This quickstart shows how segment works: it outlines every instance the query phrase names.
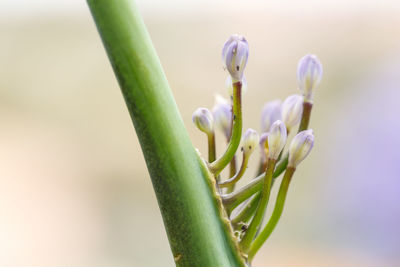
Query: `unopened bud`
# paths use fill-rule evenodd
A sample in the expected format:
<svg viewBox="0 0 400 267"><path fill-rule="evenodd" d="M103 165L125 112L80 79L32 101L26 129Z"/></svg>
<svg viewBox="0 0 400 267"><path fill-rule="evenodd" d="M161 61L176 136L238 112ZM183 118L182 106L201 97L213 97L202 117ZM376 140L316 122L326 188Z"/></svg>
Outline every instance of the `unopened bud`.
<svg viewBox="0 0 400 267"><path fill-rule="evenodd" d="M268 155L268 137L269 133L263 133L260 135L260 139L259 143L260 147L261 155L263 161L265 160L267 155Z"/></svg>
<svg viewBox="0 0 400 267"><path fill-rule="evenodd" d="M314 138L313 131L310 129L301 132L296 135L293 139L290 145L289 150L289 157L288 166L291 167L296 168L299 163L304 160L304 159L310 152L313 147L314 143Z"/></svg>
<svg viewBox="0 0 400 267"><path fill-rule="evenodd" d="M211 134L213 131L213 123L214 123L212 114L208 109L204 108L198 108L193 114L192 119L194 123L200 130L201 131L207 134Z"/></svg>
<svg viewBox="0 0 400 267"><path fill-rule="evenodd" d="M228 39L224 45L222 52L222 57L224 66L228 71L234 80L241 81L243 76L243 72L247 63L248 58L249 48L247 41L244 37L236 34L234 34Z"/></svg>
<svg viewBox="0 0 400 267"><path fill-rule="evenodd" d="M250 128L245 131L243 138L243 145L244 153L252 153L256 147L259 142L259 134L254 130Z"/></svg>
<svg viewBox="0 0 400 267"><path fill-rule="evenodd" d="M303 94L306 101L312 101L313 93L315 89L319 84L322 78L323 70L322 65L316 55L309 54L300 59L298 64L297 75L298 85Z"/></svg>
<svg viewBox="0 0 400 267"><path fill-rule="evenodd" d="M302 115L303 109L303 97L299 95L292 95L288 97L287 97L283 103L282 106L282 118L284 123L288 130L292 129L291 128L299 123Z"/></svg>
<svg viewBox="0 0 400 267"><path fill-rule="evenodd" d="M281 106L281 101L279 100L274 100L276 101L272 101L265 104L262 110L261 119L261 124L262 132L269 132L272 124L276 121L281 119L281 113L282 115Z"/></svg>
<svg viewBox="0 0 400 267"><path fill-rule="evenodd" d="M229 140L231 130L232 122L231 120L232 116L232 110L231 112L232 107L229 101L220 95L216 95L215 100L215 104L212 110L216 127L220 128L220 129L225 135Z"/></svg>
<svg viewBox="0 0 400 267"><path fill-rule="evenodd" d="M282 121L278 120L272 124L268 137L268 145L269 153L268 157L272 159L277 160L286 143L287 135L287 131L285 125Z"/></svg>

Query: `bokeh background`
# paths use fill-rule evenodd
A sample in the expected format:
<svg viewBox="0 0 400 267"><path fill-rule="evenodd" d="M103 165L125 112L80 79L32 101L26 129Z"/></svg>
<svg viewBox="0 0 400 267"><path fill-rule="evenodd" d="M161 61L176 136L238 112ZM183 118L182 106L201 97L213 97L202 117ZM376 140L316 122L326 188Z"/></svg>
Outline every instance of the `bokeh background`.
<svg viewBox="0 0 400 267"><path fill-rule="evenodd" d="M260 111L265 102L296 93L296 62L307 53L317 53L324 66L324 79L315 96L315 103L311 124L316 137L316 145L311 155L299 168L292 185L282 220L255 260L254 266L400 266L400 46L400 2L387 0L321 1L229 1L137 0L138 4L165 70L186 126L196 147L205 153L205 139L191 123L191 114L198 106L213 107L215 93L226 95L225 82L226 74L221 67L220 52L222 45L232 32L245 35L250 45L250 56L246 74L249 88L244 97L244 126L260 130ZM133 126L85 1L74 0L18 1L4 0L0 4L0 267L71 267L174 266L155 197ZM247 180L251 177L257 162L255 156ZM223 139L219 136L219 152L224 148Z"/></svg>

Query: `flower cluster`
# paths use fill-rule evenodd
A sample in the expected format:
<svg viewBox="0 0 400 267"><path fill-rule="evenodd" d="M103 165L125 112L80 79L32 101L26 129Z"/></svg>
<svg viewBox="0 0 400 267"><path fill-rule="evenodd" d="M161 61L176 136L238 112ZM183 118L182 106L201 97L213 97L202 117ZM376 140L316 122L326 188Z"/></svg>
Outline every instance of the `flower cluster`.
<svg viewBox="0 0 400 267"><path fill-rule="evenodd" d="M313 103L313 93L320 83L322 76L322 66L318 58L314 55L307 55L300 59L297 71L298 88L302 94L292 94L283 101L277 100L266 103L262 109L261 120L261 136L254 129L247 129L242 136L242 110L241 103L242 91L247 85L244 76L244 72L249 56L249 45L245 38L239 35L232 35L223 46L222 54L223 66L228 72L227 85L229 100L217 94L215 104L211 111L205 108L198 108L193 115L193 122L202 132L206 133L208 140L208 165L210 172L214 175L218 191L221 195L225 210L235 231L238 245L250 263L255 254L273 231L282 213L283 207L290 182L297 167L307 156L313 147L314 141L313 131L308 129ZM235 190L235 185L244 175L247 168L250 156L258 146L260 150L260 163L257 176L242 188ZM284 172L273 212L267 224L262 228L265 212L268 205L271 189L275 181ZM215 129L220 130L226 138L227 144L226 151L218 158L216 154L215 143ZM240 168L236 168L236 156L241 143L242 162ZM229 165L229 178L222 180L221 172ZM299 124L297 132L289 143L289 136Z"/></svg>

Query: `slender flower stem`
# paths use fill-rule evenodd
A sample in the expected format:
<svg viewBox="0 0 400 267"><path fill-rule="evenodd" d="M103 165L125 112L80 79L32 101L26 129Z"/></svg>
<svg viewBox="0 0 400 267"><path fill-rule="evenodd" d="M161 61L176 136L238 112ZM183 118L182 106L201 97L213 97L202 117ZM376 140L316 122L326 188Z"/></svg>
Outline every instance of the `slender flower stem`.
<svg viewBox="0 0 400 267"><path fill-rule="evenodd" d="M254 214L257 208L259 201L261 197L261 193L256 193L254 196L246 205L240 212L239 214L238 214L233 218L231 220L232 225L237 225L242 222L243 223L248 222L250 219Z"/></svg>
<svg viewBox="0 0 400 267"><path fill-rule="evenodd" d="M216 157L216 149L215 136L215 132L211 132L211 133L207 135L208 141L208 160L211 164L211 162L215 161Z"/></svg>
<svg viewBox="0 0 400 267"><path fill-rule="evenodd" d="M239 81L233 83L233 118L232 133L231 138L226 151L221 157L209 165L210 171L215 175L217 175L227 166L234 156L239 146L241 138L242 130L242 119L241 96L241 91L242 83Z"/></svg>
<svg viewBox="0 0 400 267"><path fill-rule="evenodd" d="M298 131L299 132L303 131L308 129L308 127L310 120L312 108L313 105L312 102L308 102L307 101L303 102L303 112L300 124Z"/></svg>
<svg viewBox="0 0 400 267"><path fill-rule="evenodd" d="M229 215L236 207L256 193L262 190L264 181L265 174L263 172L262 174L253 179L250 183L243 187L238 190L238 191L228 194L222 196L222 200L227 211ZM286 157L283 162L282 162L276 167L275 171L272 176L274 181L285 169L280 169L287 166L288 162L288 158Z"/></svg>
<svg viewBox="0 0 400 267"><path fill-rule="evenodd" d="M265 174L263 174L253 179L250 183L243 187L238 190L238 191L225 195L222 196L222 201L229 215L238 205L239 205L244 201L249 198L254 194L258 192L262 189Z"/></svg>
<svg viewBox="0 0 400 267"><path fill-rule="evenodd" d="M277 197L276 204L270 219L267 224L261 232L256 238L252 244L248 252L248 257L250 263L256 253L261 247L271 234L276 226L282 214L287 194L290 182L295 171L295 168L291 167L288 167L283 178Z"/></svg>
<svg viewBox="0 0 400 267"><path fill-rule="evenodd" d="M229 177L233 177L236 173L237 168L236 165L237 165L236 162L236 156L235 154L231 161L229 165L230 165L229 168L230 172L229 170ZM236 184L233 184L227 187L227 191L225 192L229 193L232 193L234 191L235 187Z"/></svg>
<svg viewBox="0 0 400 267"><path fill-rule="evenodd" d="M254 238L258 230L261 226L261 223L263 218L269 201L270 191L272 183L274 168L277 160L269 159L268 167L264 178L264 182L261 198L255 214L250 224L250 225L243 238L240 242L240 246L245 252L249 249L250 245Z"/></svg>
<svg viewBox="0 0 400 267"><path fill-rule="evenodd" d="M223 182L219 183L219 187L223 188L224 187L229 187L237 183L243 176L247 168L250 155L247 153L243 153L243 158L241 166L238 172L233 176L229 179Z"/></svg>

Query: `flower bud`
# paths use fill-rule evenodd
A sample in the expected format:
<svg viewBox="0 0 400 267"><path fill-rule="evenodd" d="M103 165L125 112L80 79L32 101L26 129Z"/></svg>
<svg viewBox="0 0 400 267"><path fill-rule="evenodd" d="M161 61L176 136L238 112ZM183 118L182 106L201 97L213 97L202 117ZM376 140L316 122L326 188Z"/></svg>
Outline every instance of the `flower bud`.
<svg viewBox="0 0 400 267"><path fill-rule="evenodd" d="M227 90L228 94L232 99L233 97L233 83L232 78L229 74L226 80L226 85L225 83ZM243 75L242 82L241 80L242 84L241 90L242 94L246 93L248 87L246 78Z"/></svg>
<svg viewBox="0 0 400 267"><path fill-rule="evenodd" d="M229 140L231 130L232 122L232 110L231 112L232 107L228 100L223 97L222 96L217 94L215 98L215 104L212 111L213 113L215 124L225 135Z"/></svg>
<svg viewBox="0 0 400 267"><path fill-rule="evenodd" d="M296 135L293 139L290 145L289 149L289 153L288 166L291 167L296 168L299 163L304 160L304 159L310 152L313 147L314 142L314 138L313 131L310 129L301 132Z"/></svg>
<svg viewBox="0 0 400 267"><path fill-rule="evenodd" d="M273 123L270 130L268 137L268 145L269 153L268 157L272 159L277 160L279 156L285 145L287 137L287 131L285 125L282 121L278 120Z"/></svg>
<svg viewBox="0 0 400 267"><path fill-rule="evenodd" d="M323 70L322 65L316 55L309 54L300 59L298 64L297 75L298 85L304 96L306 101L311 101L313 96L313 91L319 84L322 78Z"/></svg>
<svg viewBox="0 0 400 267"><path fill-rule="evenodd" d="M289 130L294 126L299 123L302 115L303 109L303 97L299 95L292 95L288 97L287 97L283 103L282 106L282 118L284 123L288 130Z"/></svg>
<svg viewBox="0 0 400 267"><path fill-rule="evenodd" d="M260 140L259 142L261 154L262 160L265 161L268 154L268 137L269 133L262 133L260 136Z"/></svg>
<svg viewBox="0 0 400 267"><path fill-rule="evenodd" d="M243 76L243 72L247 63L248 57L249 47L246 39L242 36L235 34L228 39L224 45L222 52L222 57L224 66L228 71L234 80L241 81Z"/></svg>
<svg viewBox="0 0 400 267"><path fill-rule="evenodd" d="M192 119L194 123L200 130L201 131L207 134L211 134L213 131L213 123L214 123L212 114L208 109L204 108L198 108L193 114Z"/></svg>
<svg viewBox="0 0 400 267"><path fill-rule="evenodd" d="M254 130L250 128L245 131L243 138L243 145L244 153L252 153L256 147L259 142L259 134Z"/></svg>
<svg viewBox="0 0 400 267"><path fill-rule="evenodd" d="M279 100L274 100L276 101L272 101L265 104L262 110L261 119L261 124L262 132L269 132L272 124L276 121L281 119L281 112L282 114L281 107L281 101Z"/></svg>

